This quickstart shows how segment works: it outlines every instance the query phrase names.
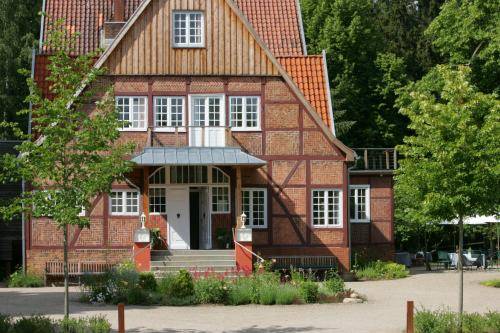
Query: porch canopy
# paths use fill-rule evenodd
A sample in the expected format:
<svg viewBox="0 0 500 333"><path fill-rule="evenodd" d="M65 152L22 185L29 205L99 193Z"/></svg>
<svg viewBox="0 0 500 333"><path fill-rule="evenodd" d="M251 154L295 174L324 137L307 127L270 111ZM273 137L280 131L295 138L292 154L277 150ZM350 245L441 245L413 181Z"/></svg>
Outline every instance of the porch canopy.
<svg viewBox="0 0 500 333"><path fill-rule="evenodd" d="M142 153L133 158L132 161L141 166L163 166L168 165L172 166L179 165L207 165L230 166L254 166L259 167L267 164L266 162L247 153L243 152L240 148L228 147L184 147L180 148L172 147L152 147L150 148L145 148Z"/></svg>

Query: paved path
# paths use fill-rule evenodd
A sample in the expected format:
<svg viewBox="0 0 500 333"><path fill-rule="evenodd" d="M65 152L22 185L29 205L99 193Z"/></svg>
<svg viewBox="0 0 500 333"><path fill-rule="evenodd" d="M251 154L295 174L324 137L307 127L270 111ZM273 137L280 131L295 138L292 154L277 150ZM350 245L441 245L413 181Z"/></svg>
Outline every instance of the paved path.
<svg viewBox="0 0 500 333"><path fill-rule="evenodd" d="M458 275L454 272L418 274L405 279L393 281L361 282L348 283L348 286L367 296L369 300L364 304L327 304L284 306L243 306L237 307L221 306L173 307L127 307L126 316L127 332L154 333L175 333L179 332L198 333L213 332L236 333L284 333L307 332L402 333L405 323L405 301L414 299L417 307L422 306L435 309L446 307L456 310ZM62 288L42 288L40 289L0 289L0 313L21 314L39 313L48 314L60 319L62 307ZM481 312L492 310L500 311L500 289L481 286L479 282L487 279L500 278L500 272L465 272L465 310ZM106 315L116 329L117 323L115 306L91 306L78 302L78 288L73 288L71 310L74 315Z"/></svg>

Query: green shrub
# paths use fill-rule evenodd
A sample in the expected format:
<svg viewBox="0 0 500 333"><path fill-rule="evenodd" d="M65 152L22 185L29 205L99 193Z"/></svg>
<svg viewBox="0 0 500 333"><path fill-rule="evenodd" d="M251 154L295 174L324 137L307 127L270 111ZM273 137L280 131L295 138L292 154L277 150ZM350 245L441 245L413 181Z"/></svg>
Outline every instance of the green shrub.
<svg viewBox="0 0 500 333"><path fill-rule="evenodd" d="M345 284L342 278L334 271L328 271L325 277L326 278L324 284L325 287L330 293L335 294L340 293L345 291Z"/></svg>
<svg viewBox="0 0 500 333"><path fill-rule="evenodd" d="M169 294L174 282L176 276L173 274L168 273L164 275L159 279L158 284L158 290L161 294L165 295Z"/></svg>
<svg viewBox="0 0 500 333"><path fill-rule="evenodd" d="M317 302L319 294L319 288L318 284L312 281L305 281L300 284L300 288L301 294L303 298L306 303L313 303Z"/></svg>
<svg viewBox="0 0 500 333"><path fill-rule="evenodd" d="M171 286L169 290L167 290L166 296L173 298L180 298L180 299L188 297L194 296L194 286L193 279L191 275L188 271L184 270L180 270L178 274L174 278Z"/></svg>
<svg viewBox="0 0 500 333"><path fill-rule="evenodd" d="M500 279L492 279L494 280L490 280L482 282L481 283L482 285L490 287L500 288Z"/></svg>
<svg viewBox="0 0 500 333"><path fill-rule="evenodd" d="M205 304L221 304L226 301L227 293L227 289L224 281L219 279L213 278L203 278L205 279L200 279L195 282L194 287L195 295L198 303Z"/></svg>
<svg viewBox="0 0 500 333"><path fill-rule="evenodd" d="M149 294L146 290L139 287L134 287L136 288L132 288L127 291L126 299L126 303L128 304L135 305L150 305L152 302Z"/></svg>
<svg viewBox="0 0 500 333"><path fill-rule="evenodd" d="M26 274L21 270L19 270L10 275L7 283L9 288L17 288L15 287L28 288L40 287L44 286L44 281L42 277L35 275L30 274Z"/></svg>
<svg viewBox="0 0 500 333"><path fill-rule="evenodd" d="M415 333L459 333L459 314L452 312L442 310L438 311L433 311L423 310L417 312L415 316ZM475 313L465 313L462 318L462 333L495 333L500 332L500 312L492 312L483 315Z"/></svg>
<svg viewBox="0 0 500 333"><path fill-rule="evenodd" d="M195 295L189 295L191 296L179 297L172 296L170 297L165 297L164 300L163 304L165 305L174 306L188 306L198 304L197 300Z"/></svg>
<svg viewBox="0 0 500 333"><path fill-rule="evenodd" d="M253 278L239 278L232 283L228 287L227 304L232 305L241 305L250 304L257 299L255 290L254 286L254 282Z"/></svg>
<svg viewBox="0 0 500 333"><path fill-rule="evenodd" d="M409 272L404 265L399 264L390 262L375 261L368 264L362 268L356 271L356 276L358 279L367 280L396 279L404 278L409 275Z"/></svg>
<svg viewBox="0 0 500 333"><path fill-rule="evenodd" d="M276 304L283 305L288 305L292 304L300 297L300 293L297 287L294 286L289 284L288 284L280 286L276 290Z"/></svg>
<svg viewBox="0 0 500 333"><path fill-rule="evenodd" d="M276 299L278 286L274 284L264 284L259 286L258 291L258 300L259 304L264 305L272 305L276 303Z"/></svg>
<svg viewBox="0 0 500 333"><path fill-rule="evenodd" d="M12 318L9 316L0 314L0 332L6 332L11 328L12 324Z"/></svg>
<svg viewBox="0 0 500 333"><path fill-rule="evenodd" d="M111 330L111 325L104 316L94 316L96 317L80 318L74 318L64 319L58 322L57 325L60 329L61 332L68 333L109 333Z"/></svg>
<svg viewBox="0 0 500 333"><path fill-rule="evenodd" d="M22 317L13 323L11 329L8 333L54 333L54 322L50 319L46 317L40 316L33 316L31 317Z"/></svg>
<svg viewBox="0 0 500 333"><path fill-rule="evenodd" d="M153 273L147 272L149 273L140 273L139 278L139 286L143 289L149 291L156 291L158 286L156 279Z"/></svg>

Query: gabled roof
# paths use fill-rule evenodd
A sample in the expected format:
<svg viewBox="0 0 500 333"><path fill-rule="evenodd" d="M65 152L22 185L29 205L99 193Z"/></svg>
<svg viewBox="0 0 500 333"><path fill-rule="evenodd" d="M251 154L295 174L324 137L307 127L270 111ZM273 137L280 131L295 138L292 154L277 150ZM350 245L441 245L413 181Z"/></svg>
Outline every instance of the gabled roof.
<svg viewBox="0 0 500 333"><path fill-rule="evenodd" d="M302 55L305 51L302 35L299 9L296 0L234 0L238 6L273 53L278 56L289 55ZM69 28L69 31L81 33L77 44L77 53L82 54L95 50L99 47L100 37L100 31L103 26L104 22L111 20L113 12L113 0L46 0L45 14L52 21L63 18ZM139 6L143 0L125 0L125 20L128 20ZM45 19L43 31L47 31L50 22Z"/></svg>
<svg viewBox="0 0 500 333"><path fill-rule="evenodd" d="M278 60L295 82L311 105L316 109L316 111L321 117L324 123L333 129L333 124L331 120L331 107L330 94L327 79L327 75L325 72L326 65L323 56L294 56L292 57L278 57Z"/></svg>

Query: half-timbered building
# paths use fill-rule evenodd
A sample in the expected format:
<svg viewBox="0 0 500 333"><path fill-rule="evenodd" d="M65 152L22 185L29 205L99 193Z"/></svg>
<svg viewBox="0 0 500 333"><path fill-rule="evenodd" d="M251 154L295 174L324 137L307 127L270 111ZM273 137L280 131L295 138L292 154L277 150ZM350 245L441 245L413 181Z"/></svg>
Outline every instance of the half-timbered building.
<svg viewBox="0 0 500 333"><path fill-rule="evenodd" d="M80 32L76 52L85 53L101 47L105 50L94 65L108 70L104 80L113 86L120 119L127 121L121 130L121 140L135 142L134 168L125 182L113 184L113 190L95 198L91 210L85 213L91 217L91 229L71 229L70 261L81 264L90 261L114 264L137 256L134 234L144 219L146 228L158 230L168 251L154 252L139 261L144 269L160 269L186 267L187 257L194 253L206 259L196 263L198 268L216 267L222 270L234 267L240 246L252 258L252 253L285 262L287 258L322 265L335 264L341 271L349 270L353 246L361 247L377 256L389 257L393 254L392 170L396 162L392 151L379 151L375 160L384 162L373 168L372 153L356 152L342 143L335 135L333 111L325 58L326 54L308 55L303 31L299 0L45 0L41 41L45 39L50 20L64 18L69 31ZM48 217L31 220L27 232L27 261L29 270L41 272L62 259L62 236ZM46 68L50 53L42 45L36 58L35 77L41 88L49 95ZM243 225L247 231L241 242L233 238L233 229L240 229ZM356 158L367 163L355 168ZM174 256L168 263L164 256Z"/></svg>

